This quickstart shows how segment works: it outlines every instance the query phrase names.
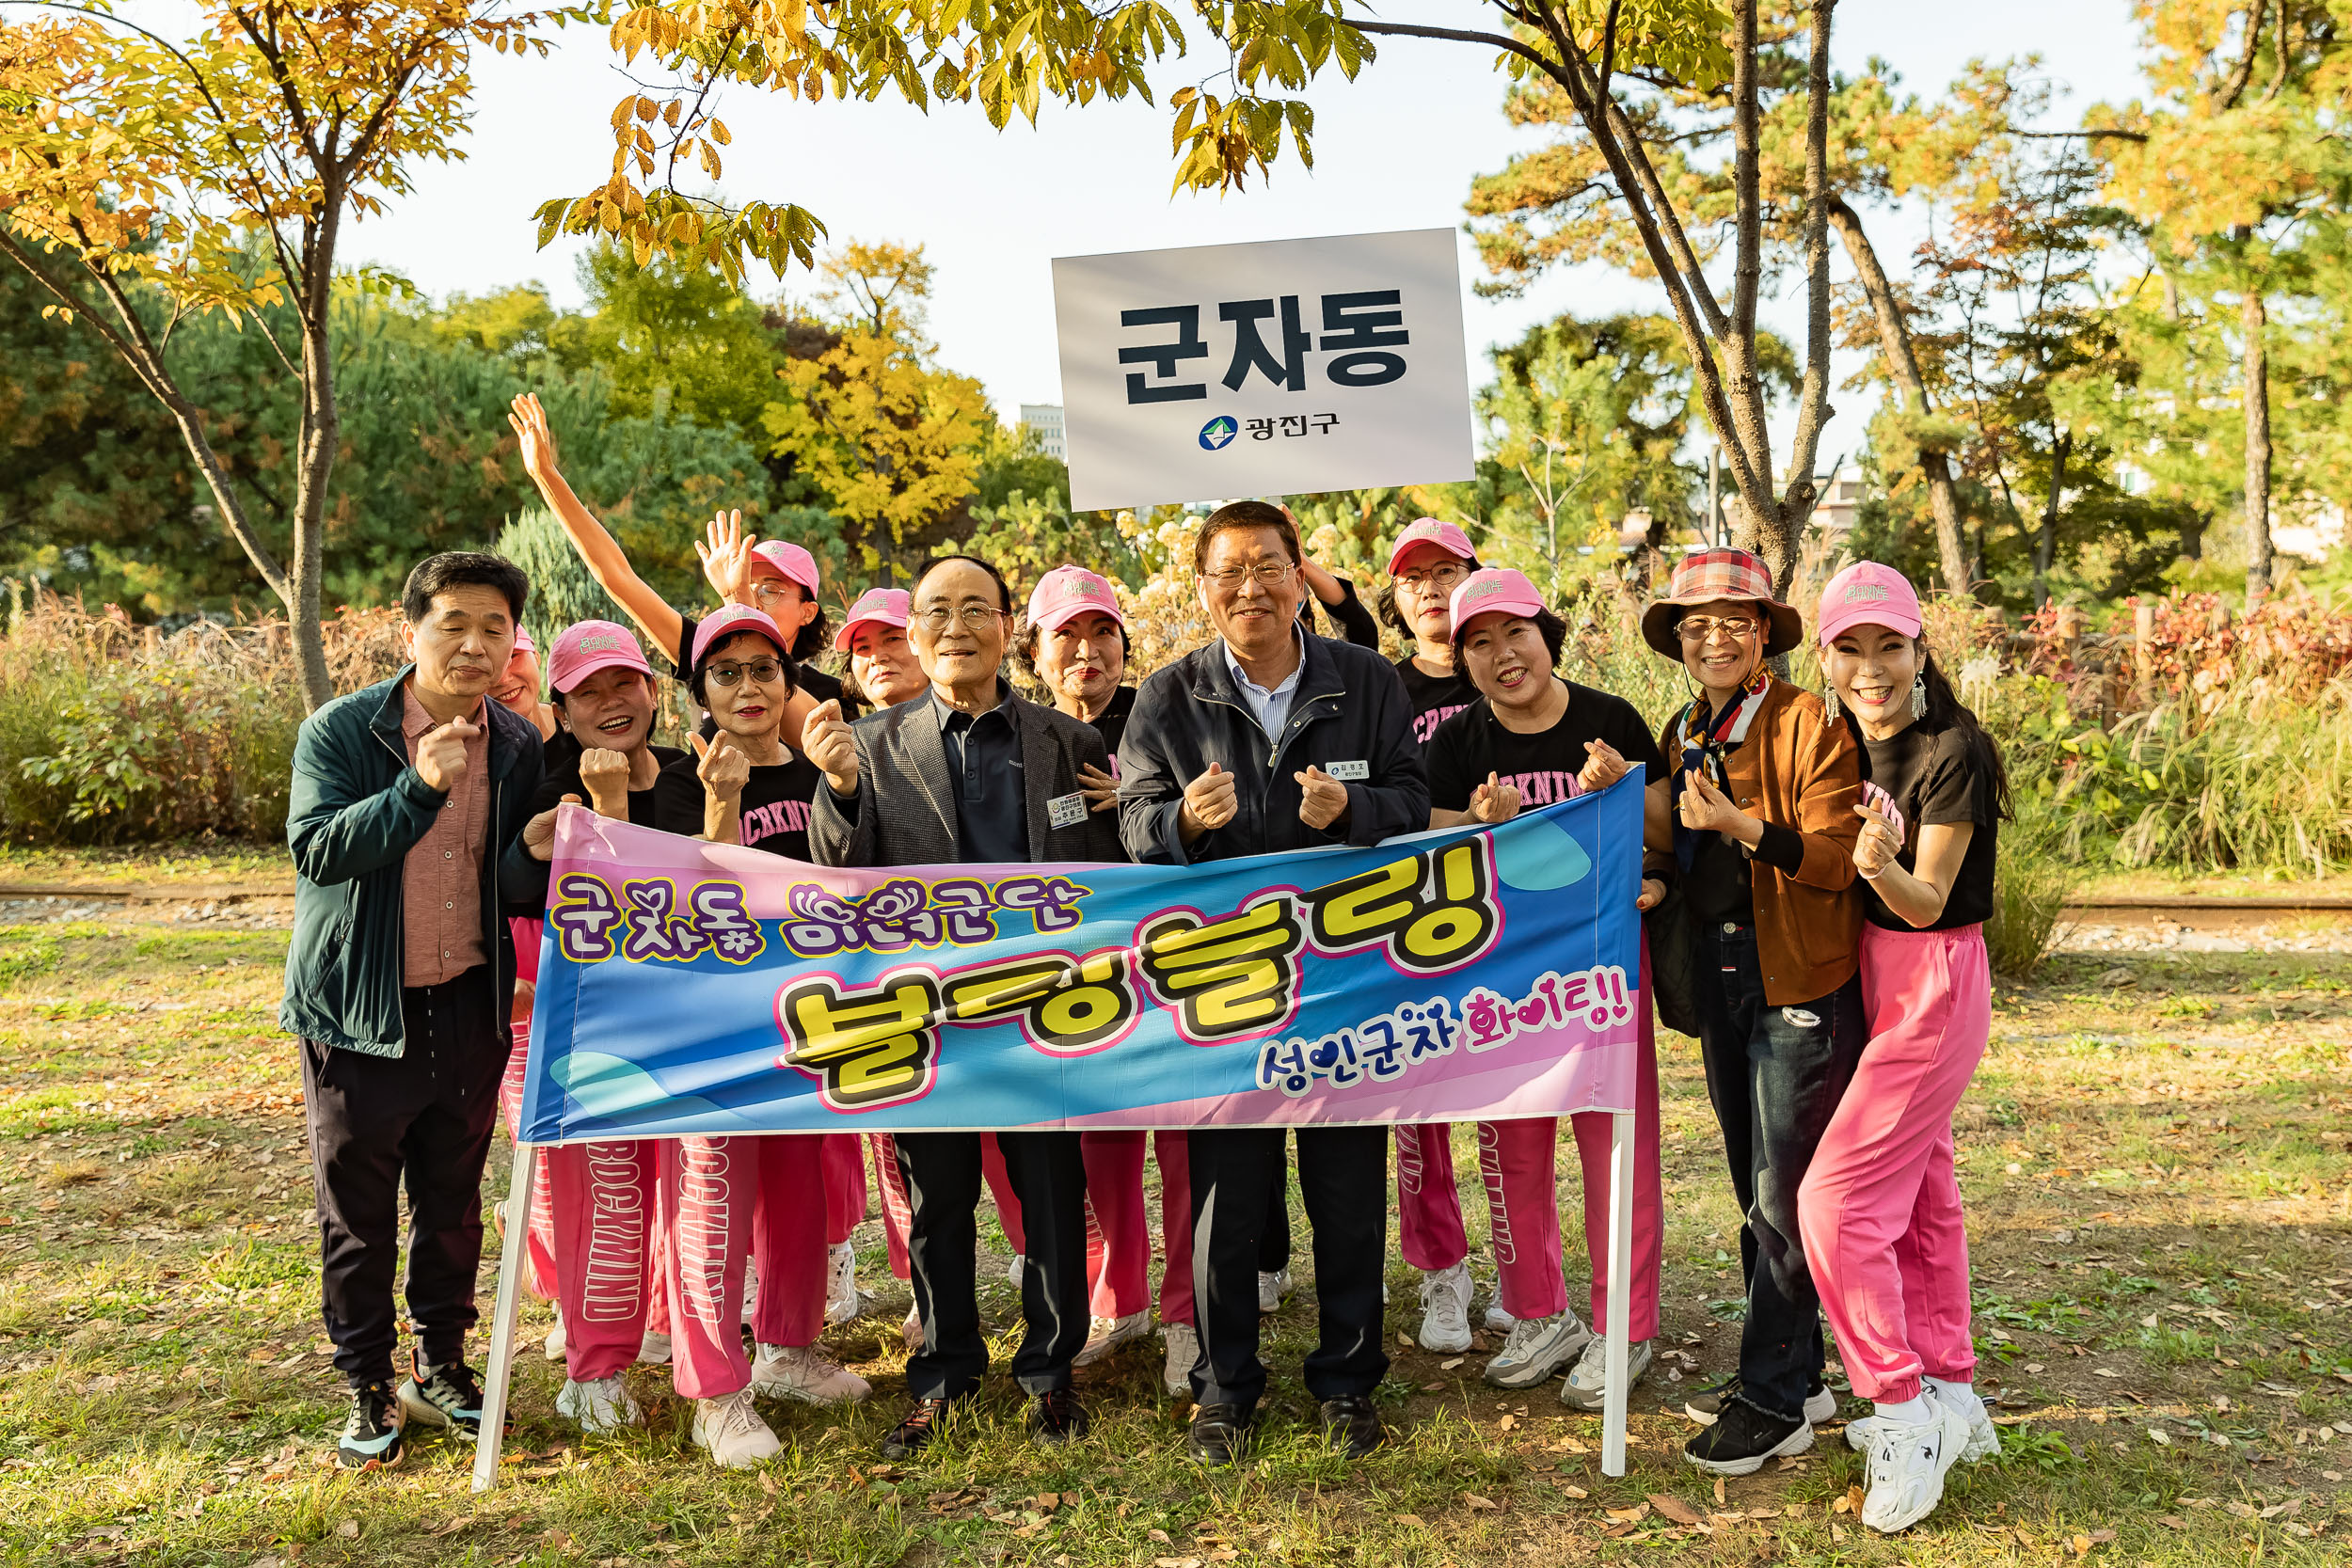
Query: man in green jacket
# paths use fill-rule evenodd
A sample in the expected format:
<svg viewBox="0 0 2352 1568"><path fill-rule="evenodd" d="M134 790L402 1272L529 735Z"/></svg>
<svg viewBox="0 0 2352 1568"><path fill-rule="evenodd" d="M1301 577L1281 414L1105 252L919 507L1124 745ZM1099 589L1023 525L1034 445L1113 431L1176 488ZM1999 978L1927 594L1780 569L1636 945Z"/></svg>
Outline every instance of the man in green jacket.
<svg viewBox="0 0 2352 1568"><path fill-rule="evenodd" d="M537 729L485 695L506 669L529 587L523 572L499 556L450 551L421 562L404 590L405 637L412 662L390 679L326 704L303 722L294 754L287 832L297 872L295 916L279 1022L298 1037L323 1251L323 1317L354 1398L339 1444L339 1462L356 1469L398 1464L406 1418L478 1434L482 1394L464 1359L482 1241L480 1187L510 1043L506 1024L516 972L507 913L536 915L544 907L554 813L528 816L543 767ZM410 1376L393 1392L399 1195L405 1183L411 1215L405 1299L418 1334Z"/></svg>

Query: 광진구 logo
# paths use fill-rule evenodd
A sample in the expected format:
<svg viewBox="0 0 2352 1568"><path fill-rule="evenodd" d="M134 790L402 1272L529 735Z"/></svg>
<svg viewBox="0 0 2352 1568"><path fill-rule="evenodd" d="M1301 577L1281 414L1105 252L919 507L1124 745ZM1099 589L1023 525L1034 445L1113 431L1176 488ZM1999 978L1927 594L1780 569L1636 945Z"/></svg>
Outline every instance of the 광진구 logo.
<svg viewBox="0 0 2352 1568"><path fill-rule="evenodd" d="M1200 446L1204 450L1213 451L1223 449L1234 440L1238 433L1238 423L1232 417L1220 415L1211 419L1200 429L1198 438Z"/></svg>

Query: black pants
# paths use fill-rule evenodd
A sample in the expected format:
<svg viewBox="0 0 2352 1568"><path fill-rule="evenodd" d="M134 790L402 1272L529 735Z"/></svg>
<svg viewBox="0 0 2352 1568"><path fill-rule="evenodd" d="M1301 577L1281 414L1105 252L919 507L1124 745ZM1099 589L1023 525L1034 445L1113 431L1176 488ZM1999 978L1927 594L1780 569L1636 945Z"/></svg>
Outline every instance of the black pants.
<svg viewBox="0 0 2352 1568"><path fill-rule="evenodd" d="M497 1092L512 1041L497 1011L492 970L483 964L442 985L403 990L405 1049L399 1057L376 1056L301 1040L304 1088L322 1244L322 1310L337 1366L354 1385L392 1377L399 1325L395 1296L400 1189L406 1188L410 1220L405 1296L421 1354L429 1366L462 1361L466 1337L477 1322L475 1289L483 1232L480 1183L497 1117Z"/></svg>
<svg viewBox="0 0 2352 1568"><path fill-rule="evenodd" d="M1783 1007L1766 1001L1753 927L1717 926L1701 929L1695 1001L1707 1082L1744 1222L1740 1243L1748 1301L1740 1351L1741 1400L1778 1420L1799 1419L1808 1386L1825 1366L1818 1297L1799 1236L1799 1191L1816 1147L1854 1072L1867 1035L1857 976L1830 996Z"/></svg>
<svg viewBox="0 0 2352 1568"><path fill-rule="evenodd" d="M1196 1319L1202 1348L1191 1378L1198 1402L1255 1407L1264 1389L1267 1371L1259 1357L1258 1271L1280 1265L1280 1253L1267 1259L1269 1196L1279 1205L1286 1177L1283 1129L1194 1129L1189 1135ZM1319 1344L1305 1359L1304 1383L1315 1400L1371 1393L1384 1375L1382 1280L1387 1251L1388 1127L1317 1126L1297 1129L1299 1183L1311 1228L1319 1315Z"/></svg>
<svg viewBox="0 0 2352 1568"><path fill-rule="evenodd" d="M907 1240L912 1285L924 1341L909 1358L906 1372L909 1393L916 1398L959 1398L976 1389L988 1369L988 1349L980 1329L976 1291L977 1207L982 1183L981 1133L968 1132L900 1132L894 1140L911 1210ZM1010 1367L1018 1386L1032 1395L1071 1384L1073 1360L1089 1333L1084 1165L1077 1132L1003 1132L995 1134L1010 1183L1021 1204L1025 1250L1021 1284L1025 1333Z"/></svg>

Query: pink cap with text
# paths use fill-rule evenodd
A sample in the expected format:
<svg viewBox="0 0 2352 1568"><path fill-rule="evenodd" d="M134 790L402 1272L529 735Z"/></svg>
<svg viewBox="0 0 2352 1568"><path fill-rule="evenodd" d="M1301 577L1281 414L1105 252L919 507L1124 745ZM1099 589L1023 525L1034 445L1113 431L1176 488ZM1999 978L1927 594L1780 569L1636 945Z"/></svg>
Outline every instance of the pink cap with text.
<svg viewBox="0 0 2352 1568"><path fill-rule="evenodd" d="M789 658L789 645L773 620L764 612L750 607L731 604L723 607L700 622L695 634L691 650L692 663L699 665L709 649L729 636L746 632L762 636L772 642L780 654Z"/></svg>
<svg viewBox="0 0 2352 1568"><path fill-rule="evenodd" d="M1474 560L1476 552L1464 530L1454 524L1433 518L1422 518L1409 525L1399 533L1391 549L1387 569L1393 576L1399 562L1407 552L1420 546L1432 545L1464 561Z"/></svg>
<svg viewBox="0 0 2352 1568"><path fill-rule="evenodd" d="M1083 567L1066 564L1045 574L1037 584L1028 599L1027 617L1042 632L1050 632L1078 615L1090 612L1107 615L1124 630L1124 617L1109 580Z"/></svg>
<svg viewBox="0 0 2352 1568"><path fill-rule="evenodd" d="M555 640L549 659L548 678L551 689L567 694L590 674L604 669L616 667L636 670L651 679L653 673L634 635L619 625L605 620L586 620L565 628Z"/></svg>
<svg viewBox="0 0 2352 1568"><path fill-rule="evenodd" d="M875 624L903 629L911 619L911 592L902 589L874 588L863 593L850 608L846 622L834 638L835 652L848 652L861 625Z"/></svg>
<svg viewBox="0 0 2352 1568"><path fill-rule="evenodd" d="M819 572L813 557L803 546L787 541L770 540L755 546L751 553L788 579L800 584L813 597L819 590Z"/></svg>
<svg viewBox="0 0 2352 1568"><path fill-rule="evenodd" d="M1884 564L1867 561L1853 563L1833 577L1821 593L1817 608L1819 642L1825 647L1851 626L1867 624L1883 626L1912 639L1919 637L1924 620L1915 589L1901 573Z"/></svg>
<svg viewBox="0 0 2352 1568"><path fill-rule="evenodd" d="M1454 589L1450 603L1450 621L1457 632L1466 627L1470 618L1490 612L1532 618L1543 609L1541 598L1529 578L1518 571L1502 568L1486 568L1474 573Z"/></svg>

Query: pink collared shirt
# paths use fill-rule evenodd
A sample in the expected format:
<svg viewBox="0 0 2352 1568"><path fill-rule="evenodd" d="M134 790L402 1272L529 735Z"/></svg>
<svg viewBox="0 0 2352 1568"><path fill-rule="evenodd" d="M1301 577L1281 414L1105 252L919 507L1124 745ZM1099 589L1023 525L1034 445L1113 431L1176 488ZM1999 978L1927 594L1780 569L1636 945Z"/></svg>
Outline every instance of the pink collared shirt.
<svg viewBox="0 0 2352 1568"><path fill-rule="evenodd" d="M449 793L430 831L405 855L403 870L404 916L402 984L407 988L441 984L487 960L482 927L480 877L487 839L489 813L488 720L485 705L469 718L482 732L466 743L467 768L456 787ZM404 682L402 731L406 756L413 767L419 741L439 724L419 703L409 684Z"/></svg>

